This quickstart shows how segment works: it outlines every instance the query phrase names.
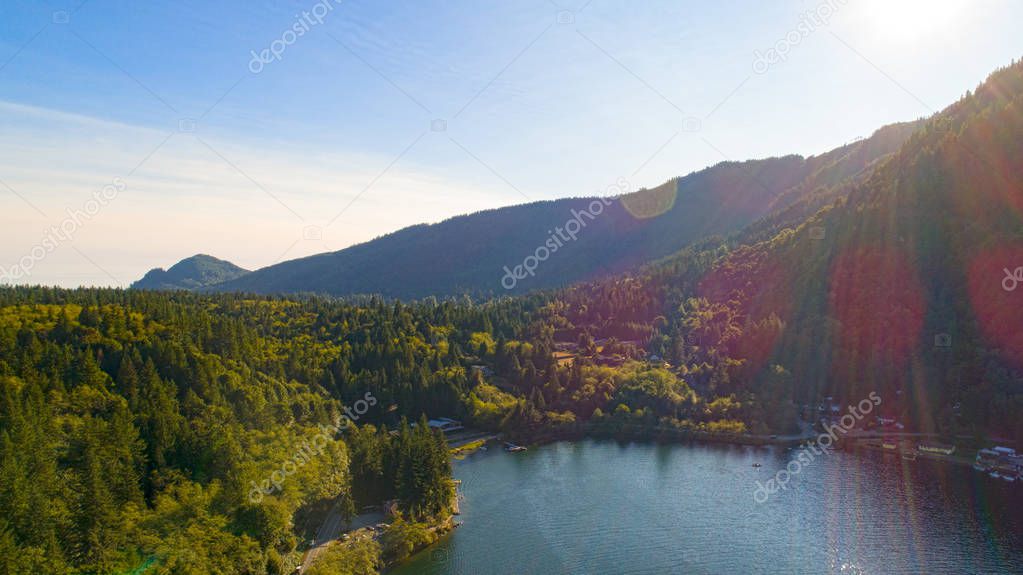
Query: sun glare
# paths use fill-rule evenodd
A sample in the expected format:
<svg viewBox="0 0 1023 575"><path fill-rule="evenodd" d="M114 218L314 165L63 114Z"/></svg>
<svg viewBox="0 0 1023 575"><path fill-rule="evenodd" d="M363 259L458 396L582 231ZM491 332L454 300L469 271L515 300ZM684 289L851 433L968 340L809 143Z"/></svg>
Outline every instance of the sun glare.
<svg viewBox="0 0 1023 575"><path fill-rule="evenodd" d="M857 5L864 21L864 32L873 34L880 38L893 43L913 43L930 40L940 37L943 33L954 28L960 20L968 15L969 2L962 0L870 0Z"/></svg>

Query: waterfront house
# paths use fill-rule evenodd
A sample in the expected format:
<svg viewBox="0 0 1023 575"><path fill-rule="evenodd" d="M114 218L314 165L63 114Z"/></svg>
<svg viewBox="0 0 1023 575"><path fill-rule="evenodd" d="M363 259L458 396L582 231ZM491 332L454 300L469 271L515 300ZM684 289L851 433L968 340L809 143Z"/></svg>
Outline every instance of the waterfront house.
<svg viewBox="0 0 1023 575"><path fill-rule="evenodd" d="M920 452L935 455L951 456L955 451L957 446L951 445L947 445L934 442L919 443L917 448Z"/></svg>
<svg viewBox="0 0 1023 575"><path fill-rule="evenodd" d="M974 467L979 470L984 471L992 471L1002 475L1014 477L1023 472L1023 454L1018 454L1014 449L1005 447L996 447L989 449L981 449L977 454Z"/></svg>
<svg viewBox="0 0 1023 575"><path fill-rule="evenodd" d="M991 449L980 449L977 454L975 465L978 469L986 471L994 467L997 463L1000 457L999 453Z"/></svg>
<svg viewBox="0 0 1023 575"><path fill-rule="evenodd" d="M464 429L464 427L461 422L448 418L429 419L428 424L431 429L436 429L441 431L447 433Z"/></svg>

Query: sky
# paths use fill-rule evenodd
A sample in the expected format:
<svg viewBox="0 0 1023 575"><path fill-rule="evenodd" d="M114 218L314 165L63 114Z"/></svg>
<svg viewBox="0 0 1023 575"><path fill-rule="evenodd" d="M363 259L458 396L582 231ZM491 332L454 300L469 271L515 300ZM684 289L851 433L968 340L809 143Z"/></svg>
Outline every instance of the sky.
<svg viewBox="0 0 1023 575"><path fill-rule="evenodd" d="M1023 1L826 0L681 2L592 0L450 1L275 0L271 1L4 0L0 5L0 283L125 287L154 267L167 267L185 257L204 252L251 269L360 243L410 225L436 222L455 215L538 200L600 194L620 178L649 187L725 160L818 154L870 134L885 124L931 115L978 85L991 71L1023 56L1018 26L1023 19Z"/></svg>

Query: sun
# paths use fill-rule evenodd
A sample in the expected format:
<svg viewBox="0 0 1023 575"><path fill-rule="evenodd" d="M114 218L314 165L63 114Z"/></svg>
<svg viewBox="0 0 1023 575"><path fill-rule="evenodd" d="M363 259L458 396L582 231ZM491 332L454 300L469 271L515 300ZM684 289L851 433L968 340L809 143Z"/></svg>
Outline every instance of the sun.
<svg viewBox="0 0 1023 575"><path fill-rule="evenodd" d="M872 33L881 39L894 43L917 43L942 37L943 33L953 29L962 18L968 16L970 5L969 0L866 0L861 2L850 1L850 5L858 10L862 19L865 33Z"/></svg>

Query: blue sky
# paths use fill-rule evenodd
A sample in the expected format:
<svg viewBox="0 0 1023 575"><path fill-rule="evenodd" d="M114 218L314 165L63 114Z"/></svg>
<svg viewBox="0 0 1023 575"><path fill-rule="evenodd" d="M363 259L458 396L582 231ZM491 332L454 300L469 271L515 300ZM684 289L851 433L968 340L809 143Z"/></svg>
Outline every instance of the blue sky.
<svg viewBox="0 0 1023 575"><path fill-rule="evenodd" d="M604 0L535 0L512 2L385 2L282 0L274 2L4 0L0 16L0 267L21 266L30 273L12 281L64 285L126 285L154 266L164 266L201 251L250 267L345 247L417 223L434 222L457 214L542 199L595 194L622 177L646 187L724 160L824 152L890 123L930 115L977 85L989 72L1023 55L1018 29L1023 3L943 1L635 2ZM51 233L107 185L121 190L89 217L77 219L72 237L55 239ZM252 55L273 46L281 53L253 74ZM786 54L771 65L757 59L773 48ZM321 13L321 24L302 16L303 11Z"/></svg>

